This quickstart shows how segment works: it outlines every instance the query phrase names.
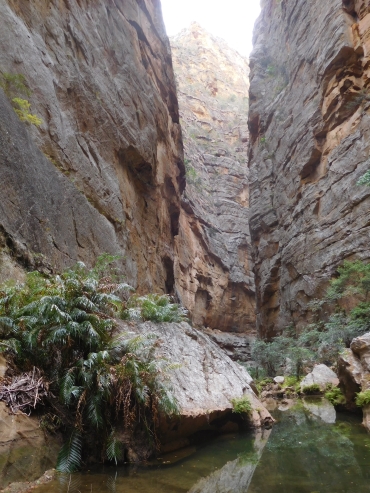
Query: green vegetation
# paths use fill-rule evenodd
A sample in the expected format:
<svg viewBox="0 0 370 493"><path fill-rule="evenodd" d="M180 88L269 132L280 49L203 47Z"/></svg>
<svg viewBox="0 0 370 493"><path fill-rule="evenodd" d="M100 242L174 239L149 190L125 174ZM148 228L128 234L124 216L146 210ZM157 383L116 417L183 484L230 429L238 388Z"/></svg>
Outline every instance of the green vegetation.
<svg viewBox="0 0 370 493"><path fill-rule="evenodd" d="M46 408L44 427L61 428L67 439L58 457L58 470L68 472L78 469L82 464L84 448L96 450L96 443L101 453L101 460L116 461L121 460L125 444L119 437L125 436L129 442L135 434L144 432L154 448L157 444L156 433L159 411L169 415L176 414L178 405L165 384L167 372L173 368L167 361L155 355L156 337L152 335L129 337L125 334L115 334L117 317L131 315L127 293L133 288L116 280L115 270L111 267L117 257L105 255L99 258L94 268L89 270L81 263L59 275L44 276L37 272L28 273L24 283L7 284L0 287L0 347L14 363L20 372L32 372L38 367L48 391L41 401L37 398L24 410L29 411L37 404ZM185 313L176 305L171 304L168 297L151 295L135 299L134 303L142 319L160 321L171 320Z"/></svg>
<svg viewBox="0 0 370 493"><path fill-rule="evenodd" d="M19 98L13 98L12 101L15 107L14 110L18 116L21 121L38 126L40 126L44 121L35 115L30 113L30 103L26 100Z"/></svg>
<svg viewBox="0 0 370 493"><path fill-rule="evenodd" d="M122 314L122 318L141 321L147 321L149 320L157 323L164 322L177 322L188 321L186 310L178 305L171 302L171 298L167 295L149 294L149 295L140 297L132 296L127 303L127 307Z"/></svg>
<svg viewBox="0 0 370 493"><path fill-rule="evenodd" d="M252 406L250 401L248 397L246 396L242 396L244 397L231 399L231 402L233 406L233 411L234 413L243 414L250 414L252 411Z"/></svg>
<svg viewBox="0 0 370 493"><path fill-rule="evenodd" d="M302 388L302 392L306 395L311 395L320 394L321 392L320 386L317 384L313 384L311 385L305 386Z"/></svg>
<svg viewBox="0 0 370 493"><path fill-rule="evenodd" d="M325 396L334 406L343 405L346 403L345 397L342 392L340 388L336 387L332 388L330 388L325 392Z"/></svg>
<svg viewBox="0 0 370 493"><path fill-rule="evenodd" d="M355 401L357 406L362 407L366 405L370 404L370 389L357 393Z"/></svg>
<svg viewBox="0 0 370 493"><path fill-rule="evenodd" d="M346 261L337 271L337 277L331 280L330 285L323 299L311 301L310 308L317 321L309 325L299 332L293 327L286 328L281 335L268 342L257 340L252 347L252 357L260 368L266 372L268 376L275 376L282 367L288 367L298 378L303 372L304 368L312 366L316 361L329 365L336 364L340 352L351 343L352 339L368 332L370 324L370 265L358 260L353 262Z"/></svg>
<svg viewBox="0 0 370 493"><path fill-rule="evenodd" d="M27 99L20 98L19 95L24 95L28 97L31 95L31 91L27 86L25 77L21 74L11 74L7 72L0 74L0 86L6 95L11 101L13 104L14 110L21 121L34 125L39 126L43 123L43 120L36 115L30 113L30 109L31 105Z"/></svg>
<svg viewBox="0 0 370 493"><path fill-rule="evenodd" d="M185 163L186 176L186 180L188 184L194 185L197 189L201 189L202 187L202 181L195 168L191 165L189 160L185 159L184 163Z"/></svg>
<svg viewBox="0 0 370 493"><path fill-rule="evenodd" d="M365 185L370 186L370 170L369 170L358 180L357 184L360 185Z"/></svg>
<svg viewBox="0 0 370 493"><path fill-rule="evenodd" d="M5 73L0 74L0 86L4 91L5 95L10 99L20 94L24 95L28 97L32 94L26 83L26 79L24 75L20 74L14 74L3 72Z"/></svg>

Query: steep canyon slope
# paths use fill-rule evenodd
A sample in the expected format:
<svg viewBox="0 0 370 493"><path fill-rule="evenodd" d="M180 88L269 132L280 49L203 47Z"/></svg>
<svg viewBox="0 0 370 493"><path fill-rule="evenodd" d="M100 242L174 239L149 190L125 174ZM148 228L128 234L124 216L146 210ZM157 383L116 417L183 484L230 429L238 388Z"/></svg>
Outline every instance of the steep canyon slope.
<svg viewBox="0 0 370 493"><path fill-rule="evenodd" d="M194 23L171 40L174 67L177 83L181 123L183 131L187 182L182 202L175 268L176 285L180 298L192 314L193 322L197 325L204 325L226 331L253 332L255 327L254 298L254 283L251 266L249 227L248 169L246 164L248 137L247 120L248 106L249 68L247 60L228 47L224 41L209 34L199 24Z"/></svg>
<svg viewBox="0 0 370 493"><path fill-rule="evenodd" d="M300 326L308 321L308 302L323 293L337 266L345 259L369 259L370 219L370 188L357 185L357 181L369 167L370 99L369 74L370 52L370 2L366 0L265 0L255 32L255 46L251 58L251 80L249 124L250 136L249 164L250 170L250 223L255 269L258 328L262 336L270 337L291 324Z"/></svg>
<svg viewBox="0 0 370 493"><path fill-rule="evenodd" d="M180 195L184 185L184 171L178 109L169 42L164 28L159 0L34 0L0 0L0 74L22 74L31 92L29 98L32 112L42 118L44 123L38 128L20 123L8 99L0 88L0 244L2 248L0 267L4 277L17 274L16 263L24 266L58 270L79 260L91 265L99 254L106 252L122 255L122 268L128 282L143 292L153 291L170 292L174 291L174 237L179 233Z"/></svg>

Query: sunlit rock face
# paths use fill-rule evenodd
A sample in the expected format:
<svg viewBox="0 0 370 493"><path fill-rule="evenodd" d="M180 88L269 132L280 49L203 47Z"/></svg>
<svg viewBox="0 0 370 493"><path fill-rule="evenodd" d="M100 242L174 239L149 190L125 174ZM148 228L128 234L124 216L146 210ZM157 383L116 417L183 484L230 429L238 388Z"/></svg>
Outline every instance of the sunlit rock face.
<svg viewBox="0 0 370 493"><path fill-rule="evenodd" d="M370 225L369 220L370 188L355 184L369 167L370 100L369 77L370 1L306 0L265 0L263 4L262 14L255 28L254 50L251 57L251 81L249 127L250 131L249 165L250 169L250 222L255 270L258 328L263 336L270 337L293 322L298 328L309 320L308 302L323 293L336 268L344 259L369 258Z"/></svg>
<svg viewBox="0 0 370 493"><path fill-rule="evenodd" d="M58 270L81 259L90 265L102 251L122 255L122 267L127 280L142 291L173 292L174 238L179 230L180 196L184 181L182 147L175 85L169 44L163 24L160 3L156 0L128 0L124 2L111 0L52 0L48 1L2 0L0 4L0 73L23 74L32 93L29 98L32 112L42 118L44 122L39 129L19 122L7 98L0 90L0 243L9 254L23 265ZM2 262L10 272L16 268L2 258Z"/></svg>
<svg viewBox="0 0 370 493"><path fill-rule="evenodd" d="M246 166L248 134L247 123L249 76L248 61L226 45L224 41L214 37L195 23L171 40L174 67L177 83L181 122L184 140L187 183L182 203L175 270L177 292L185 306L190 310L194 324L207 326L225 331L246 332L252 333L255 329L254 294L248 221L249 211L248 170Z"/></svg>

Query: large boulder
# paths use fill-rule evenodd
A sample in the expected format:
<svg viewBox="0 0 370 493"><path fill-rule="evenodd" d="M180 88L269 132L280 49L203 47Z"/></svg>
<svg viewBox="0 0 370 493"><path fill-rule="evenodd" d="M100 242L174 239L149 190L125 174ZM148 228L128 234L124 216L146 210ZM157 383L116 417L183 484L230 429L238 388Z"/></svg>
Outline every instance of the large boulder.
<svg viewBox="0 0 370 493"><path fill-rule="evenodd" d="M232 431L238 428L237 417L233 412L232 399L248 396L252 406L252 411L249 417L249 425L255 428L271 426L273 420L269 413L257 398L251 386L253 380L244 367L232 361L222 349L204 333L195 329L185 322L156 324L149 322L138 324L121 322L120 327L121 331L145 334L154 334L158 336L157 355L179 365L170 372L170 385L179 404L181 420L163 418L161 426L161 439L163 450L175 449L187 445L191 436L200 431L210 430L223 432Z"/></svg>
<svg viewBox="0 0 370 493"><path fill-rule="evenodd" d="M339 384L339 380L337 376L330 368L323 364L319 364L314 367L311 373L310 373L302 380L301 385L301 391L306 387L316 384L318 385L323 392L329 384L336 386Z"/></svg>
<svg viewBox="0 0 370 493"><path fill-rule="evenodd" d="M351 344L349 349L344 350L339 357L338 368L338 374L340 381L340 386L346 398L346 407L351 410L357 410L355 402L356 394L361 391L370 390L370 332L354 339ZM363 424L370 432L370 405L363 406Z"/></svg>

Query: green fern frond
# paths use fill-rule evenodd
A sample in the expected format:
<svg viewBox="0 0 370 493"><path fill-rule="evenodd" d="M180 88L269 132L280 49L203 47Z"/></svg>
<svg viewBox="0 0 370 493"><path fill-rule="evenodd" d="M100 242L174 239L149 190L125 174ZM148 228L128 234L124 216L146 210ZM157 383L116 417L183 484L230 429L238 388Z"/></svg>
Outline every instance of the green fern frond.
<svg viewBox="0 0 370 493"><path fill-rule="evenodd" d="M65 443L61 449L58 456L56 469L61 472L67 473L71 473L77 471L81 467L82 453L82 438L80 432L74 430L69 438Z"/></svg>
<svg viewBox="0 0 370 493"><path fill-rule="evenodd" d="M117 466L118 461L122 459L123 457L123 448L121 442L117 439L114 428L108 437L106 448L106 456L108 460L113 462L113 460Z"/></svg>

